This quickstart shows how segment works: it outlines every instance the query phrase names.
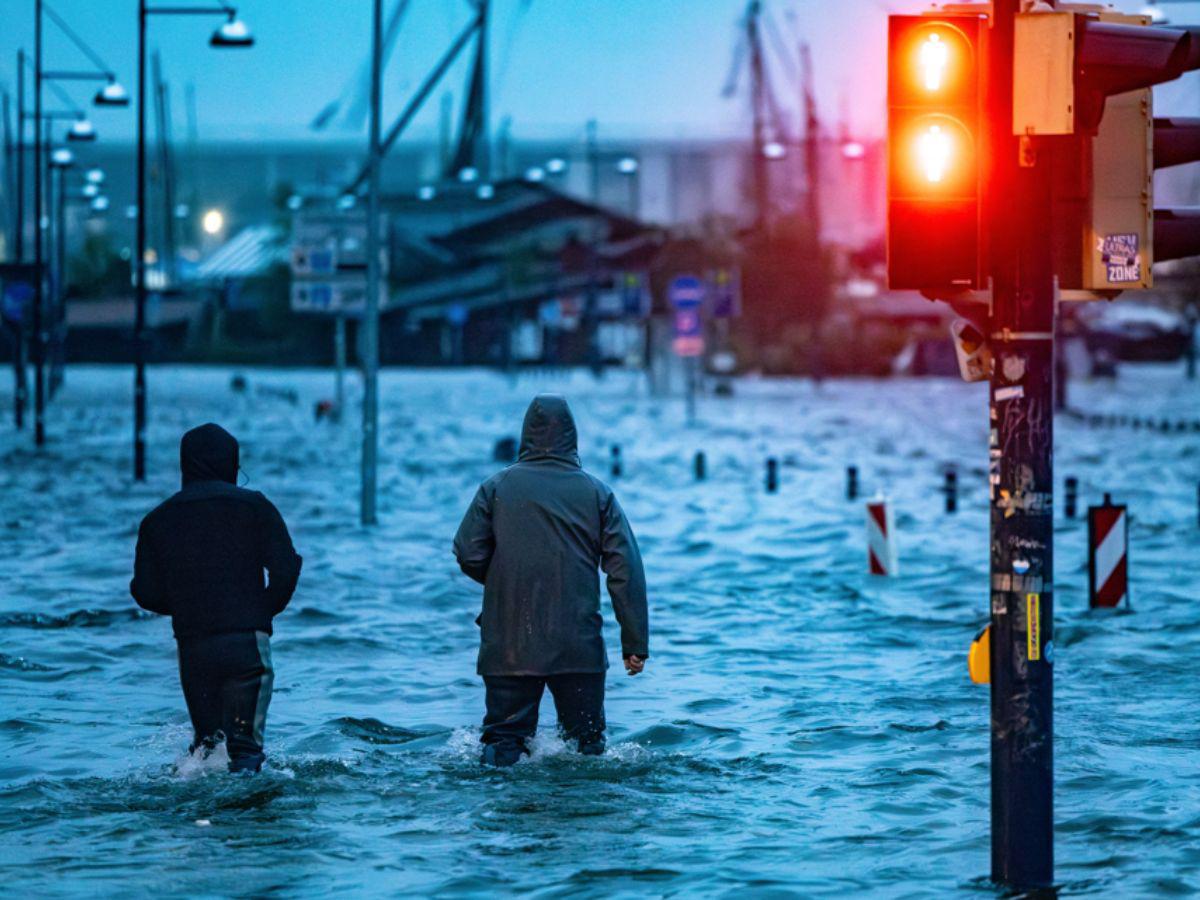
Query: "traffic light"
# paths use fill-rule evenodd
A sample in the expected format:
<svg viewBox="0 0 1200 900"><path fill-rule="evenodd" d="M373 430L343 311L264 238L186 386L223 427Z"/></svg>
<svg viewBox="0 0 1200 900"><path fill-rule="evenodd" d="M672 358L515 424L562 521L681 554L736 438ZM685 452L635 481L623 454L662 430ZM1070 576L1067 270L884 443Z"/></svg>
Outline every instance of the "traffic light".
<svg viewBox="0 0 1200 900"><path fill-rule="evenodd" d="M1111 297L1118 291L1152 286L1152 263L1200 253L1200 238L1192 213L1153 209L1153 170L1200 159L1200 124L1195 120L1153 120L1151 87L1200 67L1200 30L1151 26L1149 17L1109 12L1079 12L1062 3L1056 11L1018 14L1014 36L1013 132L1021 136L1070 135L1053 153L1055 204L1053 233L1055 269L1062 290L1087 292L1076 298Z"/></svg>
<svg viewBox="0 0 1200 900"><path fill-rule="evenodd" d="M888 99L888 278L891 288L968 290L981 285L982 256L980 235L982 144L982 83L985 58L982 46L985 18L973 15L921 16L889 16Z"/></svg>

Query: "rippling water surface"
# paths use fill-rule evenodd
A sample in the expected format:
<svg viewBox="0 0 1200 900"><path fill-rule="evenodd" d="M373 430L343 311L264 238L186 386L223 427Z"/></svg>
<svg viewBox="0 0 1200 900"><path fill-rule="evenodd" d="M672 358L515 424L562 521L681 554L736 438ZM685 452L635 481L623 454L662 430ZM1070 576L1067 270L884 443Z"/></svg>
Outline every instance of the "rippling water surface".
<svg viewBox="0 0 1200 900"><path fill-rule="evenodd" d="M988 892L988 693L967 680L964 652L987 613L985 389L950 381L738 382L734 399L703 399L697 427L685 427L680 400L652 400L631 376L506 378L482 372L384 374L382 384L381 526L365 532L357 524L357 427L313 423L312 404L331 390L327 372L250 371L248 393L232 394L228 369L151 369L150 481L129 480L129 370L77 367L49 416L50 446L39 456L5 424L0 449L0 870L7 891L36 895L125 894L531 893L543 897L726 894L921 896ZM1059 422L1057 473L1080 477L1082 506L1107 490L1130 504L1133 613L1088 614L1084 524L1057 523L1057 875L1068 893L1134 896L1200 892L1200 555L1196 508L1200 434L1148 434ZM476 761L484 692L474 670L480 590L457 572L448 543L476 484L493 471L492 441L515 432L534 391L564 389L576 409L585 464L605 478L611 442L622 445L626 471L613 483L640 536L651 586L652 658L643 677L609 672L610 754L580 759L553 739L548 701L534 758L508 771L483 771ZM183 757L188 731L168 621L137 611L126 594L138 519L177 484L177 442L182 430L211 418L242 439L244 469L284 512L306 565L297 596L275 627L276 692L268 721L268 768L256 778L234 778ZM1080 409L1200 419L1200 392L1173 367L1123 371L1118 382L1076 386L1072 400ZM862 507L844 501L844 466L859 465L865 494L884 489L897 503L903 575L889 580L866 576ZM941 512L941 468L960 463L960 513ZM763 492L763 459L781 458L780 493ZM696 449L707 451L709 480L695 484L690 461ZM295 389L296 406L262 388Z"/></svg>

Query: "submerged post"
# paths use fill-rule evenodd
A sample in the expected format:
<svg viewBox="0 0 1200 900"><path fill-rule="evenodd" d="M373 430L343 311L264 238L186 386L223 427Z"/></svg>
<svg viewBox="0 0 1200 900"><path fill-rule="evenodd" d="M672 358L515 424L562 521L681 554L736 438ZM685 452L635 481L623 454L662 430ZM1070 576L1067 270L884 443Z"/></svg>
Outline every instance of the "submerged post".
<svg viewBox="0 0 1200 900"><path fill-rule="evenodd" d="M610 469L612 477L620 477L623 473L622 451L619 444L613 444L610 449L611 461L611 465Z"/></svg>
<svg viewBox="0 0 1200 900"><path fill-rule="evenodd" d="M768 493L773 493L777 492L778 486L778 463L776 459L772 457L767 459L766 464L765 488Z"/></svg>
<svg viewBox="0 0 1200 900"><path fill-rule="evenodd" d="M858 478L858 470L857 466L848 466L846 472L847 477L846 486L846 496L848 500L854 500L857 498L859 489Z"/></svg>
<svg viewBox="0 0 1200 900"><path fill-rule="evenodd" d="M1066 518L1071 519L1075 518L1077 511L1078 479L1073 476L1065 478L1065 500L1064 509Z"/></svg>
<svg viewBox="0 0 1200 900"><path fill-rule="evenodd" d="M991 528L991 822L992 880L1023 889L1049 887L1053 881L1053 695L1052 691L1053 625L1053 461L1055 288L1051 242L1044 237L1045 223L1051 220L1051 144L1044 139L1012 136L1014 22L1020 0L995 0L987 117L995 150L990 179L995 196L1007 198L995 206L991 222L993 308L991 344L994 361L990 387L990 447L1000 451L992 461Z"/></svg>
<svg viewBox="0 0 1200 900"><path fill-rule="evenodd" d="M344 379L346 364L346 324L344 314L338 314L335 318L334 348L335 352L335 410L334 415L335 421L340 421L344 407Z"/></svg>
<svg viewBox="0 0 1200 900"><path fill-rule="evenodd" d="M378 350L379 300L381 290L380 201L380 163L382 36L382 0L373 0L369 149L368 160L369 178L367 220L367 289L362 336L364 385L362 433L361 520L363 525L376 524L376 513L378 393Z"/></svg>
<svg viewBox="0 0 1200 900"><path fill-rule="evenodd" d="M944 477L945 513L952 513L956 512L958 503L958 484L957 471L953 469L948 469L945 473Z"/></svg>
<svg viewBox="0 0 1200 900"><path fill-rule="evenodd" d="M697 451L694 457L694 474L695 480L700 481L705 480L706 476L706 454L702 451Z"/></svg>

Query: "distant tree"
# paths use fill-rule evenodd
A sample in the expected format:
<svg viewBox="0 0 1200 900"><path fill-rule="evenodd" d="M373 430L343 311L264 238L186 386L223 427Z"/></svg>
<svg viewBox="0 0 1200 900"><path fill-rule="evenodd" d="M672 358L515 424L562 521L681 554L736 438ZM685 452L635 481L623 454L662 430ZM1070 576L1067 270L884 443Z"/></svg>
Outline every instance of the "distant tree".
<svg viewBox="0 0 1200 900"><path fill-rule="evenodd" d="M131 263L114 250L110 235L106 232L89 230L79 251L68 259L68 277L67 281L71 296L100 296L129 292L131 283Z"/></svg>
<svg viewBox="0 0 1200 900"><path fill-rule="evenodd" d="M831 255L821 244L809 223L799 216L790 216L776 222L770 231L749 233L743 240L742 284L744 317L755 337L764 344L790 326L798 324L812 325L820 322L828 312L833 280Z"/></svg>

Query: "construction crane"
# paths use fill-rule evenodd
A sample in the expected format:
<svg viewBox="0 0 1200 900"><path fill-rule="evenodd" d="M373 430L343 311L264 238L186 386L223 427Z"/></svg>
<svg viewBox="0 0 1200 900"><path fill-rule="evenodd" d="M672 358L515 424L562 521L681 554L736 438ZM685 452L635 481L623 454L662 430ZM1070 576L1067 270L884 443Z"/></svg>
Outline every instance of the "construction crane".
<svg viewBox="0 0 1200 900"><path fill-rule="evenodd" d="M771 23L764 10L762 0L749 0L740 21L730 70L721 94L728 99L737 95L743 69L749 72L752 121L752 157L751 161L752 191L755 209L755 228L760 231L768 229L771 221L770 189L767 166L770 159L781 154L790 142L784 117L771 82L764 46L764 25Z"/></svg>

